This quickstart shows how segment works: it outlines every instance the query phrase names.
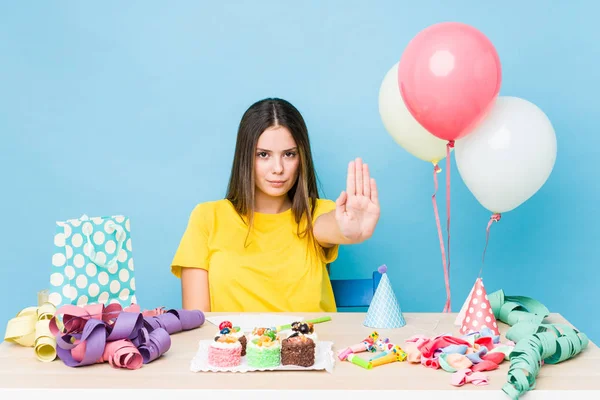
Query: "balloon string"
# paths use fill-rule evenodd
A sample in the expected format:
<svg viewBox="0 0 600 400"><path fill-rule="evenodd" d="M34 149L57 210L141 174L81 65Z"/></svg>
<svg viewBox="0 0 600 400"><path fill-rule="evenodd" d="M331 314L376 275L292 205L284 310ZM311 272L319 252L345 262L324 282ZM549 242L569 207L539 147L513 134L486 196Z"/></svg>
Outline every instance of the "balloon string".
<svg viewBox="0 0 600 400"><path fill-rule="evenodd" d="M486 242L483 253L482 258L482 265L479 273L479 277L481 277L483 266L485 260L485 256L488 245L490 232L490 229L493 223L496 222L500 221L501 217L501 213L494 213L490 218L490 219L487 225L486 232Z"/></svg>
<svg viewBox="0 0 600 400"><path fill-rule="evenodd" d="M450 158L450 153L455 144L454 140L450 140L446 147L446 195L447 199L446 203L447 211L447 260L448 276L448 280L450 277L450 185L450 169L451 165ZM448 312L451 312L451 304L448 304Z"/></svg>
<svg viewBox="0 0 600 400"><path fill-rule="evenodd" d="M436 196L438 189L438 185L437 174L441 171L440 167L436 164L434 164L434 170L433 174L434 182L434 193L432 196L432 201L434 212L436 224L438 232L438 237L440 242L440 246L445 280L447 299L444 307L443 312L450 312L450 301L451 297L450 292L449 277L446 260L446 253L444 247L444 243L439 213L437 205Z"/></svg>

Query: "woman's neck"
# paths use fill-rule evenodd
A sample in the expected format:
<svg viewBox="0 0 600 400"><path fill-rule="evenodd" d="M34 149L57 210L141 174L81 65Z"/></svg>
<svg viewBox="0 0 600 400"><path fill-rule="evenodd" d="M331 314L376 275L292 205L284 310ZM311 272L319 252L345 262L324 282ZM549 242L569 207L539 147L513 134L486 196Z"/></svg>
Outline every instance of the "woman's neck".
<svg viewBox="0 0 600 400"><path fill-rule="evenodd" d="M275 197L269 196L259 191L257 191L255 195L255 199L254 210L256 212L267 214L277 214L286 211L291 208L292 203L287 195L279 197Z"/></svg>

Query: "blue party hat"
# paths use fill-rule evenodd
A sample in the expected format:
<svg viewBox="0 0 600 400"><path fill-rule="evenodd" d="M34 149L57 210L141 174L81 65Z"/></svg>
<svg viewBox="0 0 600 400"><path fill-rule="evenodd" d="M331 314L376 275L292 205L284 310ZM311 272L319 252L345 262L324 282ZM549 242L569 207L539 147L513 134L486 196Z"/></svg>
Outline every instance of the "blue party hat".
<svg viewBox="0 0 600 400"><path fill-rule="evenodd" d="M406 323L387 274L387 267L384 265L377 270L383 275L376 290L370 305L363 325L369 327L379 329L390 329L403 327Z"/></svg>

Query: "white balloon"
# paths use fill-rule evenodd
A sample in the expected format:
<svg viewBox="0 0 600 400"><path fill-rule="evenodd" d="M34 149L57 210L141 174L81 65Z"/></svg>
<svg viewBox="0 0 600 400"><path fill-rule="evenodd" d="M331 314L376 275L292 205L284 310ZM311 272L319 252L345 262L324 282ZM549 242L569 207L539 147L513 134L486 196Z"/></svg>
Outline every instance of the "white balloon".
<svg viewBox="0 0 600 400"><path fill-rule="evenodd" d="M407 151L414 156L424 161L432 162L436 163L446 157L446 146L447 142L434 136L421 126L408 110L402 98L398 85L398 63L396 63L387 73L382 82L379 93L379 112L385 128L392 138Z"/></svg>
<svg viewBox="0 0 600 400"><path fill-rule="evenodd" d="M529 101L515 97L499 97L490 112L480 124L469 134L455 143L455 153L457 168L462 179L474 196L485 208L494 213L503 213L513 210L529 199L544 185L552 171L556 160L557 142L554 130L550 121L543 111Z"/></svg>

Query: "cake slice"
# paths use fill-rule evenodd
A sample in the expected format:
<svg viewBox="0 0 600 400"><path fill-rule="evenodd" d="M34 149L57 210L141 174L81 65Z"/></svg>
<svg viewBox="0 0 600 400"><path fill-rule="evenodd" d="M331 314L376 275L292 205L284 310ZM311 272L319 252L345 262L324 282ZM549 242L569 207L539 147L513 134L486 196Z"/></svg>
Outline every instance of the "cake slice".
<svg viewBox="0 0 600 400"><path fill-rule="evenodd" d="M313 366L315 362L316 346L315 341L306 335L299 332L294 332L287 338L282 341L281 354L281 361L282 365L295 365L305 367Z"/></svg>

